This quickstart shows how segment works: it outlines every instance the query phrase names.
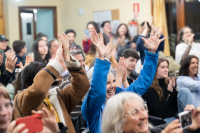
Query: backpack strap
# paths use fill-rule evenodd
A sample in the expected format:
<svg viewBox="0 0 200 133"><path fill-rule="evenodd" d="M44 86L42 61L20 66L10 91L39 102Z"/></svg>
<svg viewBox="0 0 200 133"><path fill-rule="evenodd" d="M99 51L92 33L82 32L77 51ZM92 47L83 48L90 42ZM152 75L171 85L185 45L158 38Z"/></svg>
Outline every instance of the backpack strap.
<svg viewBox="0 0 200 133"><path fill-rule="evenodd" d="M16 101L17 108L21 116L24 117L24 116L20 110L17 102L18 96L21 92L21 91L17 94Z"/></svg>

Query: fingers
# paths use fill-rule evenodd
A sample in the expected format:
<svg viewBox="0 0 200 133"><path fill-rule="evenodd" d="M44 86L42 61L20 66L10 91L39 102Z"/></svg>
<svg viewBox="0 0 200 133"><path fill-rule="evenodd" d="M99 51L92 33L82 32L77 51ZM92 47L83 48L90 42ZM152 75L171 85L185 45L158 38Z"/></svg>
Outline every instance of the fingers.
<svg viewBox="0 0 200 133"><path fill-rule="evenodd" d="M51 107L50 111L51 110L52 117L56 119L56 117L55 110Z"/></svg>
<svg viewBox="0 0 200 133"><path fill-rule="evenodd" d="M107 49L107 55L111 50L112 44L110 43L108 43L106 47Z"/></svg>
<svg viewBox="0 0 200 133"><path fill-rule="evenodd" d="M25 68L24 67L21 61L19 64L21 69Z"/></svg>
<svg viewBox="0 0 200 133"><path fill-rule="evenodd" d="M151 31L150 36L153 36L154 34L154 29L155 28L151 27Z"/></svg>
<svg viewBox="0 0 200 133"><path fill-rule="evenodd" d="M13 130L16 125L16 121L15 120L11 122L7 129L7 133L12 133Z"/></svg>
<svg viewBox="0 0 200 133"><path fill-rule="evenodd" d="M100 35L100 40L103 41L103 34L101 30Z"/></svg>
<svg viewBox="0 0 200 133"><path fill-rule="evenodd" d="M161 42L165 40L167 38L165 37L159 40L159 42Z"/></svg>
<svg viewBox="0 0 200 133"><path fill-rule="evenodd" d="M28 133L29 129L27 128L25 129L20 133Z"/></svg>
<svg viewBox="0 0 200 133"><path fill-rule="evenodd" d="M194 105L187 105L184 110L185 111L191 111L195 110L195 109Z"/></svg>
<svg viewBox="0 0 200 133"><path fill-rule="evenodd" d="M143 37L140 38L147 44L148 43L147 40Z"/></svg>
<svg viewBox="0 0 200 133"><path fill-rule="evenodd" d="M174 130L174 129L182 127L181 126L181 124L180 124L178 119L177 119L173 121L166 127L169 132Z"/></svg>
<svg viewBox="0 0 200 133"><path fill-rule="evenodd" d="M23 124L20 124L14 128L13 133L19 133L25 126L24 122Z"/></svg>

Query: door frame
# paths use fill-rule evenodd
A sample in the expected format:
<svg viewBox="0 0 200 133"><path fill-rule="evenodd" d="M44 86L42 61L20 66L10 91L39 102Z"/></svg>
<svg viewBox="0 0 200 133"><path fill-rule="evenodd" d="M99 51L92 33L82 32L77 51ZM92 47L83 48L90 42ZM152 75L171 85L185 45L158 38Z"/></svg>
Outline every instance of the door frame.
<svg viewBox="0 0 200 133"><path fill-rule="evenodd" d="M54 32L54 38L57 38L57 10L56 6L19 6L18 9L19 25L20 38L22 41L22 29L21 18L20 14L23 12L27 12L26 11L27 8L31 9L29 8L34 9L52 9L53 13L53 22L54 26L53 24ZM35 15L33 15L33 21L34 35L34 39L35 39L37 34L36 33L36 26Z"/></svg>

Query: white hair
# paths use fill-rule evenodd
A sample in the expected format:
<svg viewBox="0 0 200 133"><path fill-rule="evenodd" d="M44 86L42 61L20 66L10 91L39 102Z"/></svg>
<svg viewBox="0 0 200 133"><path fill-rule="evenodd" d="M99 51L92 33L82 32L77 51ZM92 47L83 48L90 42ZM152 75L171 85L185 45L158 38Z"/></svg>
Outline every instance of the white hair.
<svg viewBox="0 0 200 133"><path fill-rule="evenodd" d="M104 110L102 121L102 126L101 128L103 133L121 133L123 132L121 128L122 128L123 120L124 109L123 104L131 99L135 99L139 101L142 104L144 104L144 102L142 98L138 95L136 93L128 92L122 92L112 97L107 101L106 106ZM150 124L149 127L151 127Z"/></svg>

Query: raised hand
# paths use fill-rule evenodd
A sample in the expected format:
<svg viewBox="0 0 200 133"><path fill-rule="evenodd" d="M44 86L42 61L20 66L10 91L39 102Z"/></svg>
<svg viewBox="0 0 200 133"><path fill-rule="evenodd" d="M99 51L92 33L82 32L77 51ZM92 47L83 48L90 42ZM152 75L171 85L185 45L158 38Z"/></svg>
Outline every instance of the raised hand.
<svg viewBox="0 0 200 133"><path fill-rule="evenodd" d="M32 61L33 63L33 59L31 55L27 55L26 58L24 67L21 61L20 64L19 63L21 70L25 67L28 66Z"/></svg>
<svg viewBox="0 0 200 133"><path fill-rule="evenodd" d="M184 111L191 111L192 113L192 125L186 129L191 130L195 130L199 128L200 128L200 107L198 107L195 109L196 108L192 105L187 105Z"/></svg>
<svg viewBox="0 0 200 133"><path fill-rule="evenodd" d="M0 53L0 66L2 66L3 62L4 54L2 53Z"/></svg>
<svg viewBox="0 0 200 133"><path fill-rule="evenodd" d="M150 38L146 39L143 37L141 37L146 44L147 48L149 52L155 53L158 48L158 47L160 43L161 42L165 40L166 38L159 39L162 33L163 33L163 29L160 33L159 30L159 28L157 28L154 34L154 29L153 26L150 34Z"/></svg>
<svg viewBox="0 0 200 133"><path fill-rule="evenodd" d="M6 70L10 72L11 73L14 71L16 62L17 62L17 58L14 58L17 56L13 53L9 53L7 57L5 62Z"/></svg>
<svg viewBox="0 0 200 133"><path fill-rule="evenodd" d="M168 86L168 90L172 92L173 92L173 90L175 86L175 78L170 79L168 76L169 83Z"/></svg>
<svg viewBox="0 0 200 133"><path fill-rule="evenodd" d="M62 42L61 44L57 50L56 53L55 60L56 60L61 63L63 58L63 53Z"/></svg>
<svg viewBox="0 0 200 133"><path fill-rule="evenodd" d="M69 40L65 33L63 31L61 36L61 34L58 34L58 36L60 39L62 43L63 52L63 56L66 61L71 61L70 55L69 52Z"/></svg>
<svg viewBox="0 0 200 133"><path fill-rule="evenodd" d="M194 36L196 35L192 34L189 39L189 43L187 44L192 45L192 44L194 40Z"/></svg>
<svg viewBox="0 0 200 133"><path fill-rule="evenodd" d="M106 47L104 44L102 31L101 33L100 31L100 38L98 35L95 30L94 30L90 32L90 37L92 42L95 46L98 53L97 59L98 58L102 60L103 60L105 55L110 51L111 47L111 43L108 43Z"/></svg>
<svg viewBox="0 0 200 133"><path fill-rule="evenodd" d="M116 83L118 87L121 87L122 81L124 82L127 81L126 76L127 67L127 63L125 61L124 57L120 57L119 62L117 66L116 75Z"/></svg>

